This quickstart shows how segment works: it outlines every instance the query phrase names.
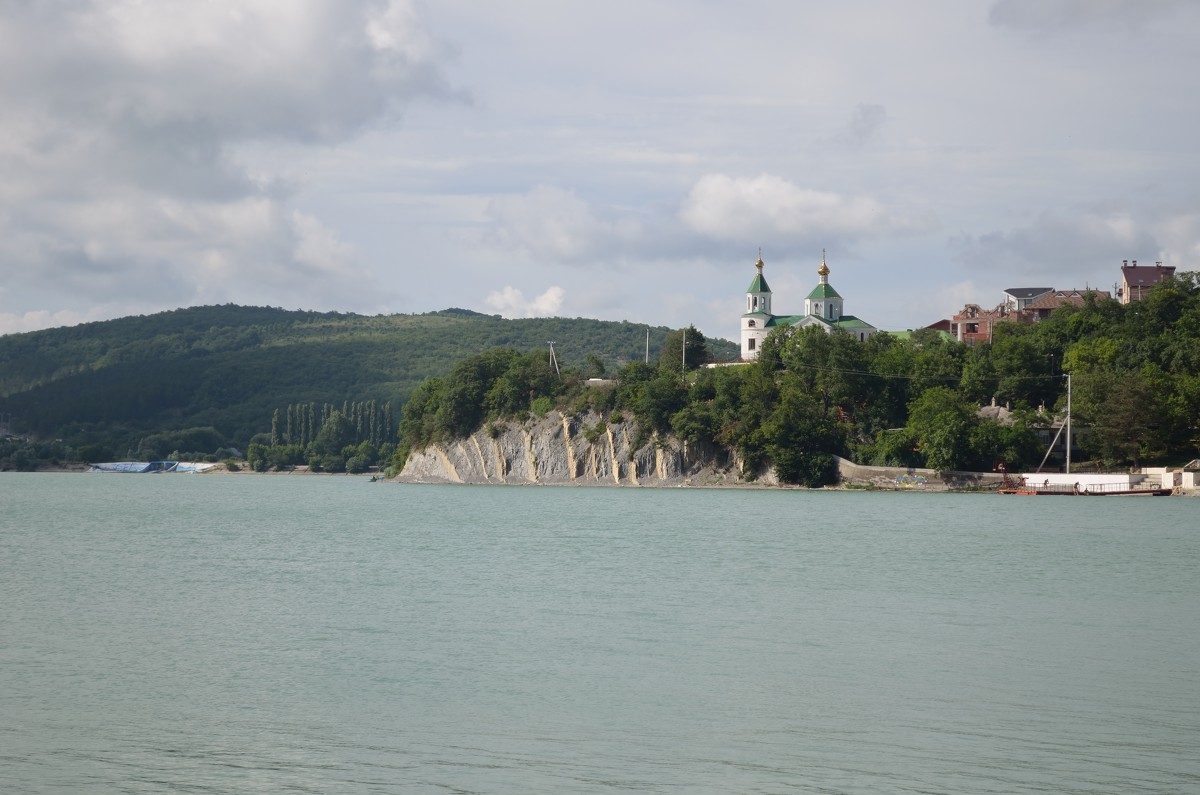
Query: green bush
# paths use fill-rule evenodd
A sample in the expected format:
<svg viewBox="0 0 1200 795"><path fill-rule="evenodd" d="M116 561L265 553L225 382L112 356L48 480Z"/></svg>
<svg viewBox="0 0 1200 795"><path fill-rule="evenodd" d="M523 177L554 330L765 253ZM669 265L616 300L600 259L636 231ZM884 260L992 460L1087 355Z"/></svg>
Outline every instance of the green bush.
<svg viewBox="0 0 1200 795"><path fill-rule="evenodd" d="M584 435L589 443L596 443L599 438L606 434L607 430L607 426L603 421L599 421L596 425L590 428L584 428Z"/></svg>

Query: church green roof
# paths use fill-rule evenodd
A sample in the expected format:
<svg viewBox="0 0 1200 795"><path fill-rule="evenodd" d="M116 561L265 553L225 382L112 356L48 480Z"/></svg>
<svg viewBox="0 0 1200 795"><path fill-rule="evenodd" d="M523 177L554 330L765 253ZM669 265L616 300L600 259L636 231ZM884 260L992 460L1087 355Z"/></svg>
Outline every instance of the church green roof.
<svg viewBox="0 0 1200 795"><path fill-rule="evenodd" d="M759 271L747 290L748 293L766 293L771 291L761 271Z"/></svg>
<svg viewBox="0 0 1200 795"><path fill-rule="evenodd" d="M839 319L831 321L815 315L793 315L791 316L773 316L766 325L768 328L779 326L794 326L808 320L820 323L824 327L846 331L865 330L876 331L875 327L855 316L849 315L843 315Z"/></svg>
<svg viewBox="0 0 1200 795"><path fill-rule="evenodd" d="M819 283L807 297L809 299L841 298L834 288L827 283Z"/></svg>
<svg viewBox="0 0 1200 795"><path fill-rule="evenodd" d="M853 330L866 329L875 330L874 326L852 315L843 315L838 320L828 323L836 328L844 330Z"/></svg>

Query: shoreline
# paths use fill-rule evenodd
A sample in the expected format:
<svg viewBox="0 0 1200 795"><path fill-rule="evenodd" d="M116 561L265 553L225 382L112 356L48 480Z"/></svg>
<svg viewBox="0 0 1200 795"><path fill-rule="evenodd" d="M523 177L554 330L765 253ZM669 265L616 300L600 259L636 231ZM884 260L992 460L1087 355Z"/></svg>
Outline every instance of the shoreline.
<svg viewBox="0 0 1200 795"><path fill-rule="evenodd" d="M483 485L525 487L614 488L668 488L672 489L829 491L943 494L996 494L998 488L977 485L960 488L939 484L889 486L878 483L844 482L816 488L770 482L715 482L697 483L694 478L681 478L652 483L570 482L534 482L514 483L494 481L467 482L402 480L397 477L389 478L377 470L359 473L333 472L313 472L306 466L299 466L286 470L256 471L247 466L232 470L223 463L216 463L212 468L201 472L157 473L122 473L98 472L94 474L234 475L285 477L329 477L362 478L370 482L370 477L376 477L375 482L399 485L435 485L458 486ZM42 467L32 472L52 474L93 474L88 464L73 464L56 467ZM1200 497L1200 488L1190 489L1179 487L1169 496L1178 497ZM954 473L959 474L990 475L992 473ZM0 474L10 472L3 469Z"/></svg>

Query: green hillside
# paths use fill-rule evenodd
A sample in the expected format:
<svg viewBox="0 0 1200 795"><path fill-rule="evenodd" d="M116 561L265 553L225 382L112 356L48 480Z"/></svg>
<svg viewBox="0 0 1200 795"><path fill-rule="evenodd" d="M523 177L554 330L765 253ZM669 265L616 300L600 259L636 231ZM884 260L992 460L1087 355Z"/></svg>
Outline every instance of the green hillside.
<svg viewBox="0 0 1200 795"><path fill-rule="evenodd" d="M522 351L545 350L552 339L562 368L614 369L645 354L647 325L566 317L510 320L459 309L416 315L367 316L227 305L199 307L0 337L0 415L12 432L62 440L73 445L100 444L122 456L148 433L210 427L228 444L244 448L254 434L269 431L273 411L294 404L334 405L372 401L398 409L421 380L448 372L457 361L488 348L506 346ZM707 341L716 360L737 358L737 345L724 339ZM650 357L655 360L670 328L650 327Z"/></svg>

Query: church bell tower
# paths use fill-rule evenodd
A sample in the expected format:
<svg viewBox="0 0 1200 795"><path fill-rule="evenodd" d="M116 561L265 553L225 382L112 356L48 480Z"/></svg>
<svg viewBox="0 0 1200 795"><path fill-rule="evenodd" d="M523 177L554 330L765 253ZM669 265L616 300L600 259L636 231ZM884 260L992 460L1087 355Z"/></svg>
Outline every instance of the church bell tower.
<svg viewBox="0 0 1200 795"><path fill-rule="evenodd" d="M746 310L741 319L741 358L746 362L757 358L763 340L766 336L768 324L772 318L771 309L771 291L763 274L764 263L760 255L755 265L757 272L746 293Z"/></svg>
<svg viewBox="0 0 1200 795"><path fill-rule="evenodd" d="M807 297L805 301L805 315L817 317L831 324L839 321L843 314L843 299L829 283L828 278L830 271L825 261L825 253L823 249L821 266L818 270L820 282Z"/></svg>

